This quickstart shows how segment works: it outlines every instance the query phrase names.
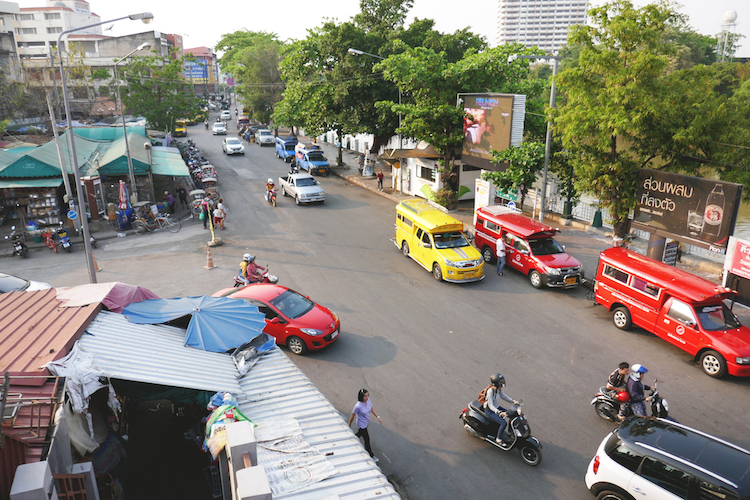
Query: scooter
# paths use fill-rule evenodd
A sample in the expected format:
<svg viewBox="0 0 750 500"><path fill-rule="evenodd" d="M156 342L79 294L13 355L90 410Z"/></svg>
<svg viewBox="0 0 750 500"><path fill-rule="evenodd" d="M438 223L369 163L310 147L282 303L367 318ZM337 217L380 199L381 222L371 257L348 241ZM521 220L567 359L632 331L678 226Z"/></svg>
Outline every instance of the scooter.
<svg viewBox="0 0 750 500"><path fill-rule="evenodd" d="M599 391L590 404L594 406L597 415L606 420L619 423L618 415L622 404L628 404L625 417L633 415L632 410L628 403L630 398L628 393L623 391L614 395L604 387L600 387ZM657 380L656 378L650 391L651 403L651 415L660 418L668 418L668 402L660 396L657 387Z"/></svg>
<svg viewBox="0 0 750 500"><path fill-rule="evenodd" d="M521 404L515 404L505 412L509 422L502 437L505 439L501 445L496 442L496 438L499 425L486 417L483 406L475 399L468 407L463 409L459 417L465 429L473 436L487 442L504 451L510 451L518 448L521 456L525 463L531 466L535 466L542 462L542 446L538 439L531 435L530 427L521 409Z"/></svg>
<svg viewBox="0 0 750 500"><path fill-rule="evenodd" d="M26 244L22 241L22 236L16 233L16 226L12 226L10 235L6 235L5 238L10 240L13 246L14 250L14 254L26 259L28 252L28 248Z"/></svg>
<svg viewBox="0 0 750 500"><path fill-rule="evenodd" d="M251 281L250 284L265 283L275 284L278 283L278 277L269 273L267 268L261 275L261 279L257 281ZM245 281L238 275L234 275L234 287L237 288L245 286Z"/></svg>
<svg viewBox="0 0 750 500"><path fill-rule="evenodd" d="M67 232L63 227L63 222L60 222L60 227L57 231L57 235L60 241L61 246L70 253L72 250L72 244L70 240L69 236Z"/></svg>
<svg viewBox="0 0 750 500"><path fill-rule="evenodd" d="M266 200L272 204L272 206L276 206L277 191L278 190L274 189L270 191L267 191Z"/></svg>

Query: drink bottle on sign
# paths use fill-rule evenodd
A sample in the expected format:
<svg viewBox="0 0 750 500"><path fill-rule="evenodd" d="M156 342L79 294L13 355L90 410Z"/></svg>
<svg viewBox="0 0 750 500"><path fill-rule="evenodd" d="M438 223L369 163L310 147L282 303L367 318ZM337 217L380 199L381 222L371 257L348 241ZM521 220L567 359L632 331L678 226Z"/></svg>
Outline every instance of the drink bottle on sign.
<svg viewBox="0 0 750 500"><path fill-rule="evenodd" d="M707 239L713 241L717 241L721 228L724 214L725 198L722 186L717 184L707 198L704 214L704 222L702 236Z"/></svg>

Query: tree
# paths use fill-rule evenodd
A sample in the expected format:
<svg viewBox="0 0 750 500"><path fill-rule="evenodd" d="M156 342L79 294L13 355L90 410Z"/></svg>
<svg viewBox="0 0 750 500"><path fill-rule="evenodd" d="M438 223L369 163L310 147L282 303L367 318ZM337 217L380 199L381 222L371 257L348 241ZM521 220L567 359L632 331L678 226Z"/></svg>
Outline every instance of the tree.
<svg viewBox="0 0 750 500"><path fill-rule="evenodd" d="M589 11L589 25L574 27L568 41L582 46L578 66L564 69L557 77L564 97L562 105L552 114L563 144L573 159L578 187L596 195L603 206L609 209L616 235L622 236L626 233L629 213L635 206L636 189L639 169L651 165L657 153L650 142L652 118L663 112L665 104L676 102L663 78L675 51L674 45L665 43L663 33L669 29L676 30L683 20L664 2L648 5L637 11L629 0L619 0Z"/></svg>
<svg viewBox="0 0 750 500"><path fill-rule="evenodd" d="M488 172L482 173L482 179L492 181L494 185L506 191L518 189L521 195L519 207L523 207L528 190L535 182L539 173L543 169L545 152L545 145L541 142L524 142L516 147L511 147L502 151L491 150L495 163L501 163L508 162L508 166L504 171Z"/></svg>
<svg viewBox="0 0 750 500"><path fill-rule="evenodd" d="M400 52L377 64L374 71L382 70L385 79L395 82L409 99L401 104L391 101L377 102L379 109L391 109L404 115L398 132L430 143L442 156L442 183L453 192L457 190L458 174L455 167L453 152L461 146L463 139L462 121L465 112L456 106L456 97L458 92L496 92L525 94L537 98L544 87L544 82L528 79L528 65L526 61L511 64L507 62L510 55L535 54L536 51L519 44L509 44L478 52L470 48L460 60L453 62L446 60L445 53L422 47L414 48L395 43Z"/></svg>
<svg viewBox="0 0 750 500"><path fill-rule="evenodd" d="M175 121L182 118L196 116L200 109L198 101L194 94L188 89L188 85L183 76L184 58L174 58L155 56L134 57L128 65L121 67L119 73L121 77L128 85L121 87L121 94L124 105L134 114L145 116L151 127L159 130L172 130Z"/></svg>
<svg viewBox="0 0 750 500"><path fill-rule="evenodd" d="M235 79L235 89L242 97L244 102L251 110L256 118L264 123L270 120L274 107L281 97L284 86L280 72L280 64L283 58L284 43L279 41L276 34L243 30L226 35L217 44L216 50L225 52L219 61L224 71L233 75Z"/></svg>

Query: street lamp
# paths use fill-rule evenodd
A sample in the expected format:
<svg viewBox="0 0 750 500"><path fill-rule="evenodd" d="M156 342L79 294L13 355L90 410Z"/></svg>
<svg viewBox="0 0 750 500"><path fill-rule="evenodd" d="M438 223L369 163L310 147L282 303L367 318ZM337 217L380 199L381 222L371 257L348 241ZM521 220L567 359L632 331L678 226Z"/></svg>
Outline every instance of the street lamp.
<svg viewBox="0 0 750 500"><path fill-rule="evenodd" d="M120 103L120 107L126 152L128 163L129 174L131 186L131 205L133 197L137 203L138 197L131 153L129 147L126 124L125 125L124 106L120 93L120 83L117 68L118 64L130 57L136 52L146 49L150 49L151 45L149 42L145 42L135 49L123 57L118 60L114 61L115 78L117 86L117 98Z"/></svg>
<svg viewBox="0 0 750 500"><path fill-rule="evenodd" d="M76 211L81 223L88 267L90 283L96 283L96 272L93 260L93 255L91 249L90 234L88 225L88 221L83 209L85 201L81 184L81 179L76 150L73 130L71 124L71 115L66 82L66 77L64 63L62 55L62 45L61 41L63 36L70 33L126 19L135 20L141 20L146 24L150 23L154 15L148 12L135 14L62 31L58 37L57 46L60 63L61 75L61 79L66 115L66 119L68 124L71 155L77 194L77 204Z"/></svg>
<svg viewBox="0 0 750 500"><path fill-rule="evenodd" d="M545 155L543 171L543 181L539 217L539 221L543 222L544 216L548 178L548 171L550 158L551 142L551 131L552 123L548 118L547 125L545 148ZM512 55L507 58L509 64L517 59L529 59L533 60L540 59L551 59L554 61L553 66L552 80L550 94L550 101L549 105L550 109L555 107L556 92L555 79L557 73L560 56L546 55L537 56L523 55Z"/></svg>
<svg viewBox="0 0 750 500"><path fill-rule="evenodd" d="M401 156L401 152L403 148L403 137L401 133L399 133L399 189L402 195L403 193L403 164ZM347 51L348 54L357 56L366 55L379 59L384 60L387 58L353 48L349 48ZM399 94L399 99L398 104L401 105L402 97L400 87L398 88ZM398 119L398 126L401 127L401 112L399 112ZM364 174L364 165L362 165L363 169L362 171Z"/></svg>

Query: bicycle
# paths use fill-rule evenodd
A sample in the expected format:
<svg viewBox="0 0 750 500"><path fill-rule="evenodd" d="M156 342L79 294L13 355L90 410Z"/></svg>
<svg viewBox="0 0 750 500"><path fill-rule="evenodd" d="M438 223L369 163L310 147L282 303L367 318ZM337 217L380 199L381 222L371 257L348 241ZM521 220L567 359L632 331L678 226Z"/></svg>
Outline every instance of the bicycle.
<svg viewBox="0 0 750 500"><path fill-rule="evenodd" d="M158 229L166 229L170 232L175 233L181 229L181 221L173 219L168 215L158 215L153 218L153 222L148 221L138 216L133 222L132 225L135 234L140 235L148 231L154 231Z"/></svg>
<svg viewBox="0 0 750 500"><path fill-rule="evenodd" d="M46 246L51 249L56 253L57 253L57 247L52 237L52 233L49 229L41 231L41 235Z"/></svg>

